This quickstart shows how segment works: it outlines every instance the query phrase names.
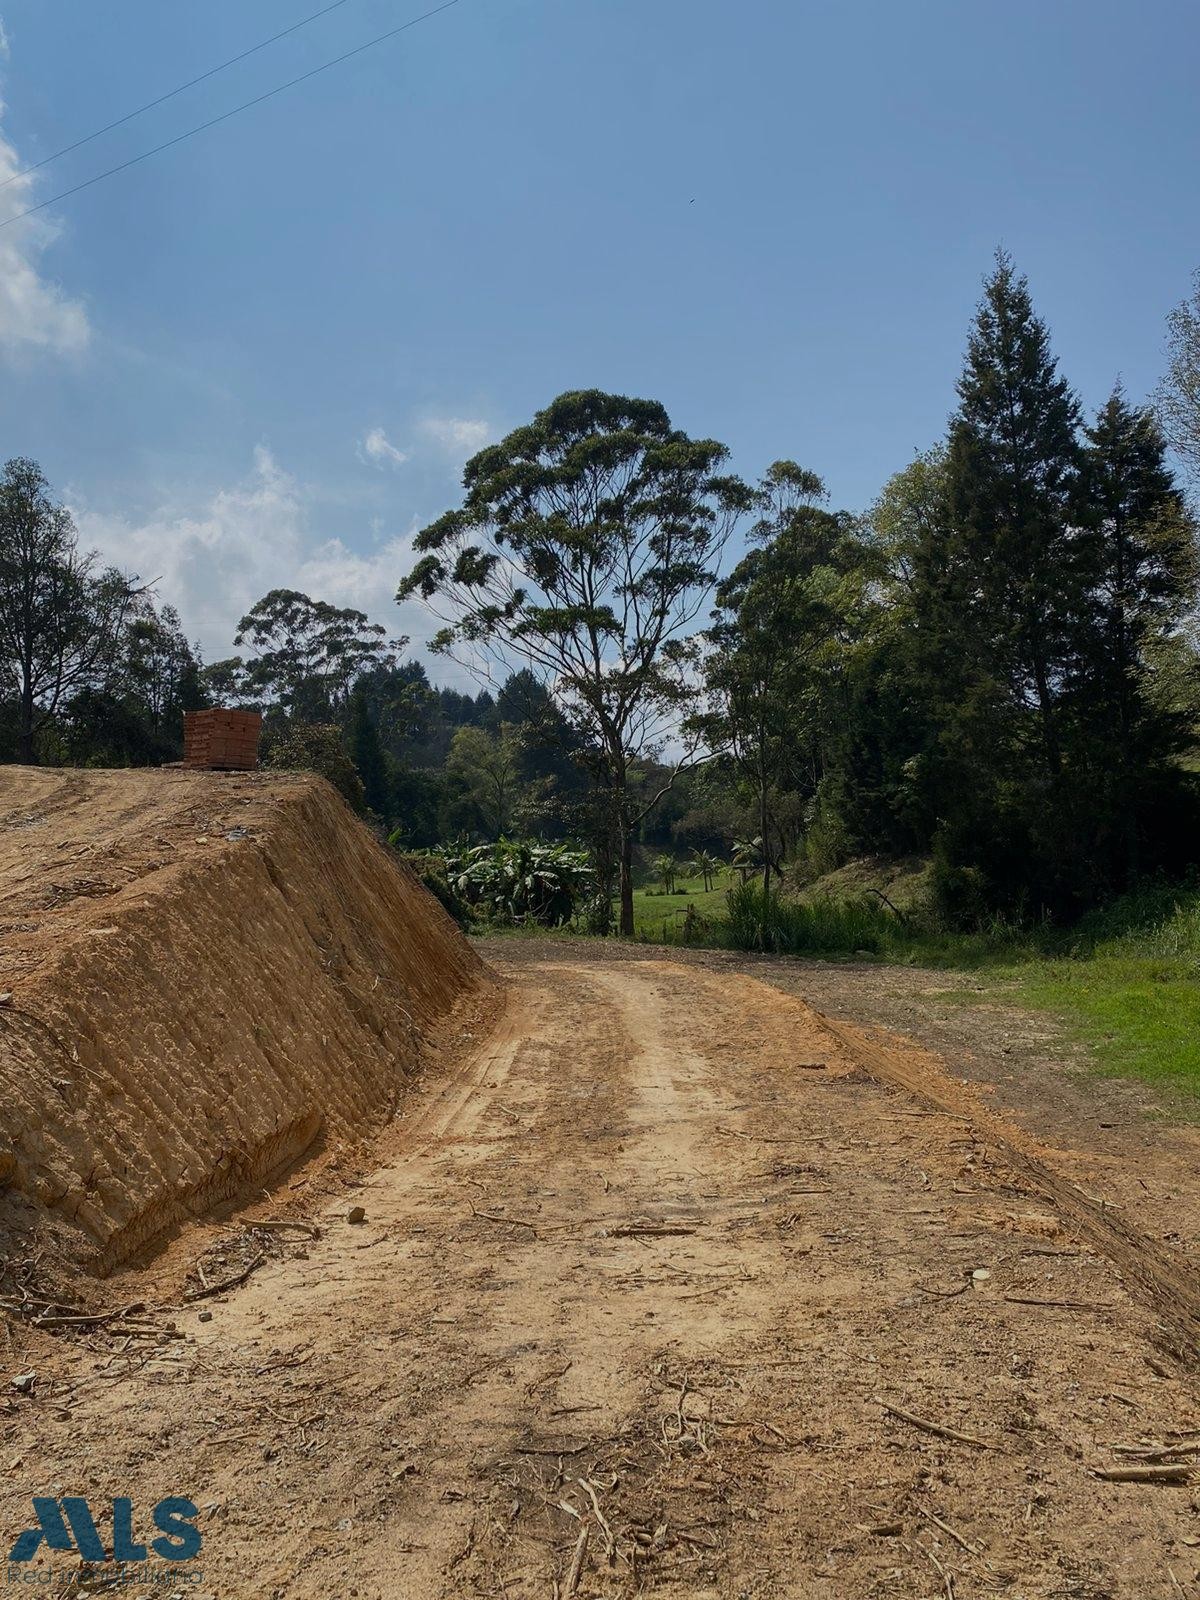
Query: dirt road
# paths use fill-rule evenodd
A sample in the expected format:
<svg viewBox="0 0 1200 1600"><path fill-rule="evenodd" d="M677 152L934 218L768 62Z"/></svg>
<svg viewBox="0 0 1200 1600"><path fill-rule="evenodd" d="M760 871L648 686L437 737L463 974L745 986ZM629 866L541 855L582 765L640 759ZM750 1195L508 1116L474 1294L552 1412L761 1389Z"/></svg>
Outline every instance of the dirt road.
<svg viewBox="0 0 1200 1600"><path fill-rule="evenodd" d="M750 978L664 962L561 959L514 956L496 1028L466 1045L459 1067L420 1085L359 1188L318 1209L319 1238L274 1230L281 1251L236 1290L177 1309L178 1337L153 1346L151 1359L103 1342L55 1342L33 1394L8 1401L0 1527L23 1527L30 1493L192 1497L201 1508L203 1579L179 1592L214 1596L377 1597L669 1595L695 1597L1009 1596L1084 1600L1200 1596L1195 1487L1100 1481L1092 1470L1145 1464L1132 1450L1200 1443L1200 1410L1186 1357L1189 1311L1131 1263L1039 1181L1038 1153L1008 1148L996 1118L926 1059L907 1059L910 1093L878 1081L887 1048L871 1064L802 1003ZM154 1301L154 1263L113 1290ZM955 1112L934 1110L925 1090L958 1098ZM190 1255L219 1234L190 1233ZM1046 1166L1066 1185L1070 1160ZM259 1210L279 1216L279 1193Z"/></svg>

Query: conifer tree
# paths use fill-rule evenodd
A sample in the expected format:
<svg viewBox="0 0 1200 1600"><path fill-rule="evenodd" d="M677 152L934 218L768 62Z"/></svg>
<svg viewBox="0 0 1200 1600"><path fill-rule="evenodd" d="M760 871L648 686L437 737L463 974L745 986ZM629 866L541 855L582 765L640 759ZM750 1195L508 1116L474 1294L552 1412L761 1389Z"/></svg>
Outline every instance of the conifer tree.
<svg viewBox="0 0 1200 1600"><path fill-rule="evenodd" d="M1075 707L1085 739L1093 804L1105 795L1112 812L1111 832L1124 840L1123 878L1135 877L1140 865L1140 840L1155 793L1177 756L1194 740L1195 670L1189 655L1167 694L1161 680L1172 642L1195 606L1198 577L1196 531L1165 457L1165 442L1151 410L1131 407L1118 386L1086 431L1082 500L1091 600L1077 649Z"/></svg>
<svg viewBox="0 0 1200 1600"><path fill-rule="evenodd" d="M1067 762L1066 693L1079 617L1085 606L1086 576L1078 522L1080 460L1078 402L1056 366L1045 325L1034 312L1027 283L1000 252L974 319L948 442L944 549L925 551L928 659L950 663L950 683L941 710L938 740L944 776L936 847L942 896L948 907L958 898L964 916L975 916L975 905L1019 914L1067 911L1078 901L1085 872L1079 857Z"/></svg>
<svg viewBox="0 0 1200 1600"><path fill-rule="evenodd" d="M994 683L1013 709L1032 707L1039 723L1042 761L1051 779L1061 772L1062 750L1058 703L1082 578L1073 518L1080 460L1078 403L1056 366L1045 325L1034 313L1026 279L1016 273L1009 256L999 253L969 339L966 367L958 385L960 407L951 424L948 471L954 533L950 554L959 572L959 618L965 652Z"/></svg>

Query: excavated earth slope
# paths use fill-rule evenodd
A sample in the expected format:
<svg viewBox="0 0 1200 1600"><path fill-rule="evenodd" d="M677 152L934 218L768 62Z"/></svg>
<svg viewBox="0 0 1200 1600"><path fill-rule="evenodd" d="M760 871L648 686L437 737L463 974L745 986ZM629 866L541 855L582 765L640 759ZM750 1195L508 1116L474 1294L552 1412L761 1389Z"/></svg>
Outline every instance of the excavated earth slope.
<svg viewBox="0 0 1200 1600"><path fill-rule="evenodd" d="M46 1235L61 1253L102 1274L140 1250L170 1225L238 1194L321 1143L369 1133L388 1115L430 1029L487 971L439 905L375 840L325 781L305 775L60 771L0 767L0 1249L27 1246L31 1235Z"/></svg>

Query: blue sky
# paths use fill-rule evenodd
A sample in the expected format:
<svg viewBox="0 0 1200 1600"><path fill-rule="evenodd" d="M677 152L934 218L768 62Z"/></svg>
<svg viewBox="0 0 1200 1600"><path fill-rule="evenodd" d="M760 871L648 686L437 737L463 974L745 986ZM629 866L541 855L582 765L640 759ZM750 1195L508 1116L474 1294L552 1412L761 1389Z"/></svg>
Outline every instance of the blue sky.
<svg viewBox="0 0 1200 1600"><path fill-rule="evenodd" d="M462 0L454 9L282 96L0 234L0 417L3 455L33 454L74 508L86 541L160 585L211 659L228 652L235 618L269 586L300 586L423 639L427 621L390 603L414 530L453 503L463 458L568 387L598 386L662 399L679 426L724 440L748 477L786 454L824 475L836 505L865 507L888 475L943 432L979 282L1000 242L1028 275L1066 372L1091 407L1120 375L1135 398L1147 394L1163 367L1164 319L1200 265L1200 120L1195 99L1200 13L1193 0L824 0ZM6 38L0 179L317 8L321 0L127 0L104 8L69 0L0 0ZM38 201L421 12L423 0L350 0L325 19L0 194L8 210Z"/></svg>

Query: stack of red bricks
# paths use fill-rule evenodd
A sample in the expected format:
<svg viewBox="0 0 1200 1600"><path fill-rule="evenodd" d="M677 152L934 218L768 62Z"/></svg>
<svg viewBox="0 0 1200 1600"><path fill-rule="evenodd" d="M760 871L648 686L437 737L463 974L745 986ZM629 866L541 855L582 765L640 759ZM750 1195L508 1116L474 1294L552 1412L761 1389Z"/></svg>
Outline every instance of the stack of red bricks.
<svg viewBox="0 0 1200 1600"><path fill-rule="evenodd" d="M184 714L185 745L183 765L188 768L254 770L258 763L258 748L262 719L260 713L216 708Z"/></svg>

